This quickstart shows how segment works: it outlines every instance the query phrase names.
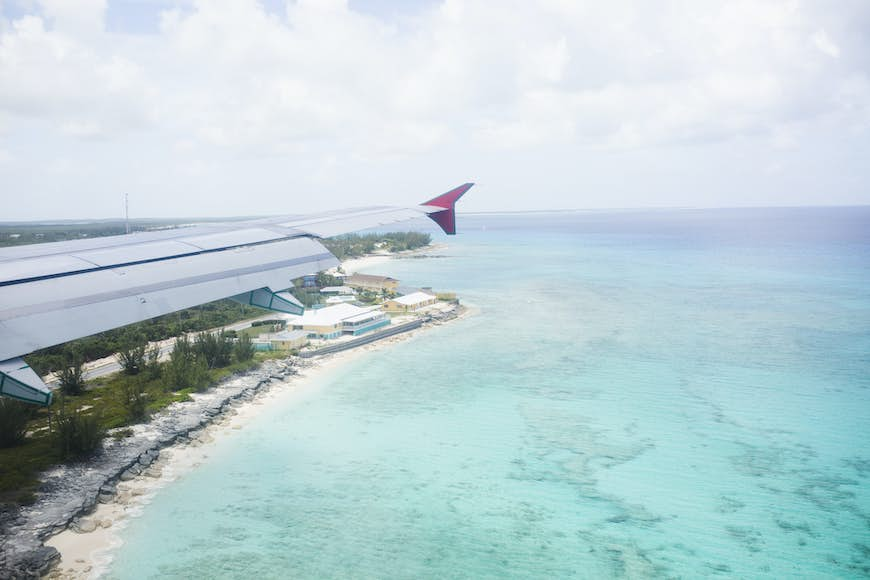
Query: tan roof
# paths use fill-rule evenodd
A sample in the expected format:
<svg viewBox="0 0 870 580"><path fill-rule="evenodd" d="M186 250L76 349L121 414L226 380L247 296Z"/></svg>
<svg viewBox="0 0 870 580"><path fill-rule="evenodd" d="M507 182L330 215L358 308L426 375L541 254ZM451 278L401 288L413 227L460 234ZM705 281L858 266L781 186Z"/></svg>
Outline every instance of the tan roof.
<svg viewBox="0 0 870 580"><path fill-rule="evenodd" d="M394 302L407 306L413 306L425 302L434 300L436 298L429 294L422 292L416 292L411 294L410 294L393 299Z"/></svg>
<svg viewBox="0 0 870 580"><path fill-rule="evenodd" d="M365 274L354 273L350 278L346 280L346 283L353 283L354 281L363 282L369 282L373 283L384 282L398 282L398 280L390 277L373 275Z"/></svg>

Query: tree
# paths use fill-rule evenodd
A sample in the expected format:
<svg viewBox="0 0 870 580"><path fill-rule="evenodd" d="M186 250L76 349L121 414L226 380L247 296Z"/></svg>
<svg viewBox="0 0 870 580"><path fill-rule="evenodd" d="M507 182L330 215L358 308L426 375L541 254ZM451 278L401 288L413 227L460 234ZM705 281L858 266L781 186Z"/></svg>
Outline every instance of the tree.
<svg viewBox="0 0 870 580"><path fill-rule="evenodd" d="M61 456L65 458L71 458L89 455L99 449L105 434L105 430L101 424L99 416L92 414L88 414L75 410L71 413L67 413L63 401L61 401L61 410L57 420L55 429L53 434L55 447Z"/></svg>
<svg viewBox="0 0 870 580"><path fill-rule="evenodd" d="M203 332L197 335L194 346L196 352L205 362L209 369L224 367L230 364L232 355L232 346L225 332L222 330L216 333Z"/></svg>
<svg viewBox="0 0 870 580"><path fill-rule="evenodd" d="M12 447L23 442L26 435L28 421L34 416L34 405L25 403L4 397L0 397L0 448Z"/></svg>
<svg viewBox="0 0 870 580"><path fill-rule="evenodd" d="M255 353L255 349L249 334L242 334L237 340L233 348L235 359L239 362L247 361L252 359Z"/></svg>
<svg viewBox="0 0 870 580"><path fill-rule="evenodd" d="M72 364L61 369L57 375L60 387L62 392L67 395L78 395L83 392L85 385L85 381L83 377L83 364L79 361L72 361Z"/></svg>
<svg viewBox="0 0 870 580"><path fill-rule="evenodd" d="M342 286L344 281L340 278L331 275L324 272L318 272L315 277L316 285L320 288L334 286Z"/></svg>
<svg viewBox="0 0 870 580"><path fill-rule="evenodd" d="M170 359L165 368L166 385L173 390L188 388L201 389L209 383L209 377L206 363L197 353L187 336L183 335L176 339L173 350L170 354Z"/></svg>
<svg viewBox="0 0 870 580"><path fill-rule="evenodd" d="M142 341L137 344L128 344L127 348L121 350L118 354L118 360L124 373L131 376L139 374L145 368L146 362L147 345L143 339L139 339Z"/></svg>
<svg viewBox="0 0 870 580"><path fill-rule="evenodd" d="M160 356L161 352L159 346L153 344L147 351L145 357L144 371L149 379L157 379L161 374L161 370Z"/></svg>
<svg viewBox="0 0 870 580"><path fill-rule="evenodd" d="M121 386L119 393L122 404L127 412L129 419L135 421L144 419L146 415L147 395L144 386L144 377L140 375L138 376L125 378Z"/></svg>

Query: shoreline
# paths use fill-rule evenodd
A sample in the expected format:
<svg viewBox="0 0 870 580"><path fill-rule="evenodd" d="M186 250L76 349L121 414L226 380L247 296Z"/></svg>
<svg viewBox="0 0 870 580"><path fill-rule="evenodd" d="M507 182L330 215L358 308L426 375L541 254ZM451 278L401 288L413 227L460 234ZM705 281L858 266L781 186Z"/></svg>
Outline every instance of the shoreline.
<svg viewBox="0 0 870 580"><path fill-rule="evenodd" d="M132 426L135 435L127 439L107 440L101 455L80 464L59 466L44 473L41 496L34 504L20 508L7 521L3 531L0 571L13 577L88 578L104 572L112 560L111 553L124 542L119 535L129 519L140 513L159 491L208 459L206 451L253 420L266 404L280 399L286 403L313 390L326 374L368 353L417 336L425 329L472 314L468 308L457 305L446 319L428 320L421 327L348 350L308 359L292 358L265 361L250 371L229 378L203 393L194 394L193 401L175 404L156 414L148 423ZM393 254L376 254L348 260L341 265L346 272L353 272L405 257L425 257L426 253L445 249L444 244L434 244L424 248Z"/></svg>
<svg viewBox="0 0 870 580"><path fill-rule="evenodd" d="M387 348L396 343L414 339L433 324L426 326L351 349L313 359L304 359L299 373L268 384L246 400L239 399L229 402L221 413L185 440L180 440L161 449L159 455L147 470L127 481L121 481L115 486L117 495L110 501L98 502L93 510L74 519L66 529L46 539L44 545L57 551L60 556L43 576L47 578L70 578L78 580L97 577L107 571L113 560L113 552L123 545L122 533L130 519L138 516L162 489L181 478L209 460L211 451L256 419L262 411L274 405L291 404L305 395L315 392L323 383L325 377L364 356ZM450 320L461 319L473 313L472 309L462 308Z"/></svg>
<svg viewBox="0 0 870 580"><path fill-rule="evenodd" d="M344 356L328 357L308 365L298 374L259 390L250 400L231 405L186 441L179 441L161 449L158 457L147 471L127 481L121 481L116 486L116 496L110 501L98 503L90 514L79 516L64 530L46 540L45 545L57 550L60 556L45 578L94 578L105 572L113 560L113 552L125 543L121 536L128 522L142 513L161 490L185 476L209 460L212 449L256 419L260 412L272 404L286 402L313 390L327 373L351 361L355 357L348 353Z"/></svg>

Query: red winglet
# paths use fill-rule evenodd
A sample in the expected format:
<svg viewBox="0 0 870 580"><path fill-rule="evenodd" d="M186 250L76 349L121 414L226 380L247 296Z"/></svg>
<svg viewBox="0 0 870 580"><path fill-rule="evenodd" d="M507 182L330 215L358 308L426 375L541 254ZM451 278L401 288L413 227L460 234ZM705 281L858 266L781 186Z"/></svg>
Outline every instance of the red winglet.
<svg viewBox="0 0 870 580"><path fill-rule="evenodd" d="M432 199L421 205L438 207L443 209L428 213L428 216L439 225L446 234L451 235L456 234L455 217L455 203L460 198L475 184L472 183L466 183Z"/></svg>

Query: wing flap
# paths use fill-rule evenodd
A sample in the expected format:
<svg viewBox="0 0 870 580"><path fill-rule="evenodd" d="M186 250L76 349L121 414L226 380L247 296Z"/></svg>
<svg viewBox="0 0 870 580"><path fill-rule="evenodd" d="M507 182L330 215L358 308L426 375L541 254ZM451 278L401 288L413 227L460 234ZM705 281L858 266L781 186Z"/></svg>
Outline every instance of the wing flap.
<svg viewBox="0 0 870 580"><path fill-rule="evenodd" d="M20 358L0 361L0 394L16 399L46 406L50 404L52 397L51 392L36 373Z"/></svg>

